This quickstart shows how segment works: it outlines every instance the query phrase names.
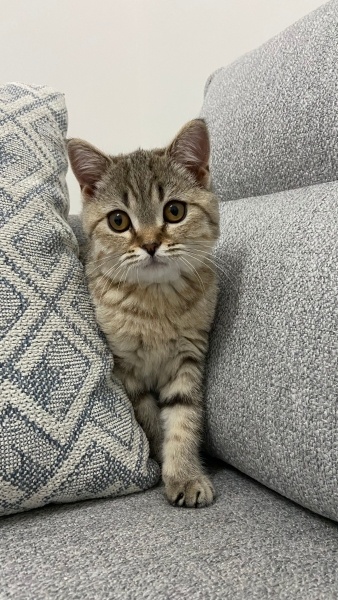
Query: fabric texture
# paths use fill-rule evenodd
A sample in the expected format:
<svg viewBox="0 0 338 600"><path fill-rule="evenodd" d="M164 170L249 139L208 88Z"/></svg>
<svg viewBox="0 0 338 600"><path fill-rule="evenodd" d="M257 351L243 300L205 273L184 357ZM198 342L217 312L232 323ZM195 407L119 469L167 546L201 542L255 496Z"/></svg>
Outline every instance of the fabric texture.
<svg viewBox="0 0 338 600"><path fill-rule="evenodd" d="M3 518L0 523L1 594L7 600L47 600L51 599L90 600L174 600L184 598L195 600L297 600L335 600L338 595L337 555L338 551L338 526L305 510L233 470L218 467L212 476L217 494L217 502L204 510L183 510L170 506L165 499L161 487L128 497L40 509L34 512Z"/></svg>
<svg viewBox="0 0 338 600"><path fill-rule="evenodd" d="M102 335L98 330L77 253L77 240L65 219L68 212L68 199L65 177L67 166L64 138L67 125L67 116L63 96L46 87L11 84L0 88L0 238L0 514L6 514L43 505L50 502L65 502L92 497L122 494L147 488L158 480L158 466L148 458L149 450L144 434L135 421L131 405L119 383L111 379L111 357Z"/></svg>
<svg viewBox="0 0 338 600"><path fill-rule="evenodd" d="M259 48L241 58L228 67L219 69L210 77L206 86L202 115L206 120L211 133L212 161L212 174L216 192L223 201L260 195L308 185L336 180L338 175L338 14L338 1L334 0L324 5Z"/></svg>
<svg viewBox="0 0 338 600"><path fill-rule="evenodd" d="M230 202L221 204L221 237L216 251L217 263L221 265L219 276L220 292L214 327L211 335L206 380L206 407L208 447L211 452L268 486L303 505L328 517L338 520L338 426L337 403L338 377L338 254L337 235L338 213L338 181L279 193L273 195Z"/></svg>
<svg viewBox="0 0 338 600"><path fill-rule="evenodd" d="M210 128L212 153L211 174L217 192L221 201L221 237L217 252L220 281L219 303L211 339L207 373L207 441L211 452L282 494L323 515L338 520L338 425L337 418L338 362L338 275L337 271L338 195L338 112L337 108L338 86L338 0L332 0L261 47L211 76L207 84L202 113Z"/></svg>

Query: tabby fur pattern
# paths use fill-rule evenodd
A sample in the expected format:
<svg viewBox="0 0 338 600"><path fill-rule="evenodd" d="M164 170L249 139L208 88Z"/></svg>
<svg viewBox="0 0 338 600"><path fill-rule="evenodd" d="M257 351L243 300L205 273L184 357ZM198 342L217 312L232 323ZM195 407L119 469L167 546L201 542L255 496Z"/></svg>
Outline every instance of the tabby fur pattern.
<svg viewBox="0 0 338 600"><path fill-rule="evenodd" d="M203 400L202 381L210 327L214 316L217 293L217 279L211 252L219 234L219 217L218 202L210 187L208 162L210 151L207 128L203 120L195 119L187 124L168 147L149 151L139 150L127 155L108 156L83 140L74 139L68 140L68 152L72 168L81 186L83 202L83 227L88 239L86 274L99 325L107 337L114 359L114 373L123 383L134 408L136 417L148 437L151 455L161 463L166 496L171 504L197 508L211 504L214 498L214 489L201 464L199 453L203 424Z"/></svg>

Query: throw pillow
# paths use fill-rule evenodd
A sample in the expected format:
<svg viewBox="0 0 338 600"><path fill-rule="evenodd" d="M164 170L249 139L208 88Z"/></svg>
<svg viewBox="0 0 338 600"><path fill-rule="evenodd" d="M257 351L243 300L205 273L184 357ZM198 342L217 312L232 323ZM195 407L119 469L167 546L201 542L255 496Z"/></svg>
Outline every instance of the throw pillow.
<svg viewBox="0 0 338 600"><path fill-rule="evenodd" d="M68 200L65 178L67 166L64 138L67 125L67 115L63 95L46 87L13 84L0 87L0 399L0 514L4 515L55 502L67 502L89 498L118 495L145 489L157 482L160 468L149 457L148 443L143 432L136 422L130 402L120 384L111 377L112 358L96 323L81 264L78 259L76 238L67 222Z"/></svg>

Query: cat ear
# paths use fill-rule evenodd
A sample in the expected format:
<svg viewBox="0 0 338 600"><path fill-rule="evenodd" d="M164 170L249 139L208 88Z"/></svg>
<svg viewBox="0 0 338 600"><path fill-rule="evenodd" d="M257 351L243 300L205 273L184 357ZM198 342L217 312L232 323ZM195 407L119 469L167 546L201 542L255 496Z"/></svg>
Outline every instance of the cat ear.
<svg viewBox="0 0 338 600"><path fill-rule="evenodd" d="M210 179L208 166L210 154L210 147L208 131L204 120L200 119L196 119L189 122L184 126L170 145L168 151L173 160L185 167L190 171L201 186L208 188Z"/></svg>
<svg viewBox="0 0 338 600"><path fill-rule="evenodd" d="M79 182L83 195L93 196L95 192L97 184L102 178L108 167L110 162L109 157L90 144L82 140L73 138L68 140L67 141L67 147L70 163L75 176Z"/></svg>

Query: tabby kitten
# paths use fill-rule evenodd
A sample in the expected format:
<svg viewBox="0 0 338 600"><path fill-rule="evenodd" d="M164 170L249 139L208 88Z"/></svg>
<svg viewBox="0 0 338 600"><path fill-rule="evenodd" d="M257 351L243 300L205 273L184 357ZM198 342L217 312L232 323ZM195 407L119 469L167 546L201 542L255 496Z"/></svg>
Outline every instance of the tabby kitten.
<svg viewBox="0 0 338 600"><path fill-rule="evenodd" d="M128 155L108 156L86 142L76 139L68 140L68 150L71 166L82 190L83 206L83 225L89 241L86 272L98 322L107 338L114 356L114 373L123 383L134 407L136 417L148 437L152 456L161 462L166 495L170 503L180 506L201 507L212 503L214 496L213 486L203 471L199 456L199 448L203 422L202 376L210 326L214 315L217 291L217 281L210 254L219 232L218 201L209 188L209 139L204 120L197 119L188 123L167 148L153 151L138 150Z"/></svg>

